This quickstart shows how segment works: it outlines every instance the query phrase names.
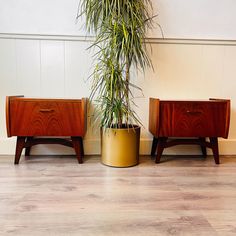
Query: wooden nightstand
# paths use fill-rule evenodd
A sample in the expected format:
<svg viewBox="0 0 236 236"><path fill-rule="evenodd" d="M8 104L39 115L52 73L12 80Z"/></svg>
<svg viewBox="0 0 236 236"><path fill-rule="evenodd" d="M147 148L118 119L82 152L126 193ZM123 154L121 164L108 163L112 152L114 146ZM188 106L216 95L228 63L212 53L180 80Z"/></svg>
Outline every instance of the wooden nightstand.
<svg viewBox="0 0 236 236"><path fill-rule="evenodd" d="M228 138L230 118L230 100L212 99L205 101L164 101L150 97L149 106L149 131L154 135L152 146L151 155L154 156L157 148L156 163L159 163L164 148L182 144L197 144L201 146L203 155L206 155L206 147L211 148L213 152L215 163L219 165L218 137ZM210 142L206 142L206 137L209 137ZM168 140L169 137L174 138L181 138Z"/></svg>
<svg viewBox="0 0 236 236"><path fill-rule="evenodd" d="M83 140L86 130L86 98L78 99L46 99L28 98L13 96L6 98L6 115L7 131L8 137L17 136L16 150L15 155L15 164L18 164L21 156L22 149L25 148L25 155L30 155L30 149L33 145L42 144L60 144L74 148L79 163L82 163L83 149ZM70 139L52 137L55 136L70 136ZM39 136L41 136L47 137L45 138Z"/></svg>

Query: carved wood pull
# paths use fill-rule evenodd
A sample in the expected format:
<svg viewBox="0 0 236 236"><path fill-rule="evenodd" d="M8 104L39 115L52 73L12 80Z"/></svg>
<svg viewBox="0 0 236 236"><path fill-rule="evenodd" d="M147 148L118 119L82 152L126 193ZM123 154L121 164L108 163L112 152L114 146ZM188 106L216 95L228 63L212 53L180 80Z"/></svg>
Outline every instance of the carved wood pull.
<svg viewBox="0 0 236 236"><path fill-rule="evenodd" d="M43 113L52 112L54 112L54 110L52 109L40 109L39 111Z"/></svg>
<svg viewBox="0 0 236 236"><path fill-rule="evenodd" d="M187 110L186 113L190 115L198 115L202 114L202 111L195 111Z"/></svg>

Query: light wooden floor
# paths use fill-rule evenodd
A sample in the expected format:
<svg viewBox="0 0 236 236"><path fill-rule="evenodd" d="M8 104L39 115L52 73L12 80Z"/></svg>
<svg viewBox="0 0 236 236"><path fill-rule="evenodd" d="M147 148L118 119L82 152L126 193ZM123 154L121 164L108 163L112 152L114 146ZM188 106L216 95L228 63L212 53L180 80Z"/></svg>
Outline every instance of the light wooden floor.
<svg viewBox="0 0 236 236"><path fill-rule="evenodd" d="M0 156L0 235L33 235L84 235L107 236L120 235L124 236L133 235L137 236L142 235L149 236L156 235L202 235L206 236L217 235L236 235L236 157L221 157L222 165L215 165L212 156L205 159L198 157L166 157L162 159L162 163L157 165L147 157L142 157L140 165L131 168L121 169L107 167L99 163L99 157L86 157L84 164L78 165L75 157L53 157L32 157L26 161L23 156L18 166L13 166L13 156Z"/></svg>

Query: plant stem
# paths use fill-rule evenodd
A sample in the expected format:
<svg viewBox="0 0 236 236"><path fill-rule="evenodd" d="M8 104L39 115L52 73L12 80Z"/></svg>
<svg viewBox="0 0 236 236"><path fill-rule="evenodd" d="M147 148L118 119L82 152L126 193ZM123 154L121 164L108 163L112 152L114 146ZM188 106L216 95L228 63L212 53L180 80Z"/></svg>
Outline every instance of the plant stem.
<svg viewBox="0 0 236 236"><path fill-rule="evenodd" d="M126 79L125 77L126 81L126 89L125 93L126 101L127 110L129 111L129 88L130 72L130 66L128 58L126 60ZM129 119L128 121L129 117L129 112L127 112L126 117L126 123L128 126Z"/></svg>

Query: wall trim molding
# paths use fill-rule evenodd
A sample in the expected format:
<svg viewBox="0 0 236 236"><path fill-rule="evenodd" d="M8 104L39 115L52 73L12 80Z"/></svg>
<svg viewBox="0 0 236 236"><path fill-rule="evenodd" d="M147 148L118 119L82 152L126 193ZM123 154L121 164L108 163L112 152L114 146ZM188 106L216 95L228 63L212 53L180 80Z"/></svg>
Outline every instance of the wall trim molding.
<svg viewBox="0 0 236 236"><path fill-rule="evenodd" d="M33 40L46 40L65 41L76 41L89 42L94 40L94 38L93 36L89 36L71 35L55 35L37 34L24 34L6 33L0 33L0 38L7 39L23 39L28 40L26 39Z"/></svg>
<svg viewBox="0 0 236 236"><path fill-rule="evenodd" d="M26 34L6 33L0 33L0 39L10 39L41 40L45 40L66 41L75 41L86 42L90 42L94 41L94 37L93 36L71 35L58 35L36 34ZM156 38L152 37L154 38L147 38L146 41L152 44L173 44L194 45L215 45L232 46L236 46L236 40L229 40L207 39L189 39L167 38Z"/></svg>

